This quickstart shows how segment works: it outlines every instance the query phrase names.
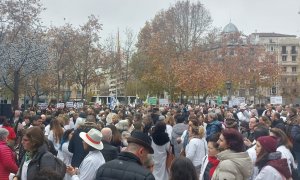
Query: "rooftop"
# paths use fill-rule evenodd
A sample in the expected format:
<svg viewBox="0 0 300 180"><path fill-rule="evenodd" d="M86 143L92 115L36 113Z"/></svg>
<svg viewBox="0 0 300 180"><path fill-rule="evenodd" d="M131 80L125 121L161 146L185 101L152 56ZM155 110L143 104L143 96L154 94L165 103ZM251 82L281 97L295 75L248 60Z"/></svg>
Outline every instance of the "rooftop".
<svg viewBox="0 0 300 180"><path fill-rule="evenodd" d="M289 35L285 34L273 33L253 33L253 35L258 35L260 37L298 37L295 35Z"/></svg>

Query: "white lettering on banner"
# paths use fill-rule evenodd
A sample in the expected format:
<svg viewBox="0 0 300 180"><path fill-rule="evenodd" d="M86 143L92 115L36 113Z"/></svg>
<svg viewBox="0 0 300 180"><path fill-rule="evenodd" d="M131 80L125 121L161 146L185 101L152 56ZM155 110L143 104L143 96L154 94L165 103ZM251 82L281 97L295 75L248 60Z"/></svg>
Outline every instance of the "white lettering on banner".
<svg viewBox="0 0 300 180"><path fill-rule="evenodd" d="M74 107L74 103L72 102L66 102L66 107L69 108L73 108Z"/></svg>
<svg viewBox="0 0 300 180"><path fill-rule="evenodd" d="M43 109L41 110L47 109L48 105L47 103L38 103L38 105L39 109Z"/></svg>
<svg viewBox="0 0 300 180"><path fill-rule="evenodd" d="M63 109L65 106L65 104L63 103L57 103L56 107L59 109Z"/></svg>

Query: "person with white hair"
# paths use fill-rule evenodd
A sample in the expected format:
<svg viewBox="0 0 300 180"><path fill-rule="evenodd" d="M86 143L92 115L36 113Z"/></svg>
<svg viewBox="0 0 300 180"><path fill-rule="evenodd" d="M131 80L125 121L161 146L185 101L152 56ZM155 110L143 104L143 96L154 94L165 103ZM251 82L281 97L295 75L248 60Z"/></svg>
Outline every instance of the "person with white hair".
<svg viewBox="0 0 300 180"><path fill-rule="evenodd" d="M18 169L18 167L14 158L12 150L8 147L7 143L9 132L9 131L4 128L0 128L0 179L3 180L8 180L9 174L12 173L17 173Z"/></svg>
<svg viewBox="0 0 300 180"><path fill-rule="evenodd" d="M239 107L239 113L238 111L237 116L240 122L249 123L250 115L249 111L247 109L247 104L243 103L241 103Z"/></svg>

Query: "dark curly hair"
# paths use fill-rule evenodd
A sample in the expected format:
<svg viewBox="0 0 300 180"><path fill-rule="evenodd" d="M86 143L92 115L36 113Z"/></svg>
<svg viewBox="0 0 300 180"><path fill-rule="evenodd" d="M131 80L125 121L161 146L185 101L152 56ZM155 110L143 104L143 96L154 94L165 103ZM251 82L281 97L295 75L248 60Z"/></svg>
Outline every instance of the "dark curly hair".
<svg viewBox="0 0 300 180"><path fill-rule="evenodd" d="M190 180L198 180L198 179L195 167L194 166L190 159L189 159L185 157L181 157L174 159L171 165L170 172L170 176L169 180L183 180L181 179Z"/></svg>
<svg viewBox="0 0 300 180"><path fill-rule="evenodd" d="M229 148L230 149L236 152L243 152L245 149L243 140L243 136L242 135L238 130L231 128L227 129L224 129L221 134L222 134Z"/></svg>

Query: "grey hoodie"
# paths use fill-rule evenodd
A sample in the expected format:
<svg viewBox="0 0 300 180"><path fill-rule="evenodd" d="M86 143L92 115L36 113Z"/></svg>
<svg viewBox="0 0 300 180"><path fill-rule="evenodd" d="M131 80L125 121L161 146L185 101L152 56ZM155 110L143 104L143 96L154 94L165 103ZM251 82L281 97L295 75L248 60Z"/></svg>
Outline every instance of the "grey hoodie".
<svg viewBox="0 0 300 180"><path fill-rule="evenodd" d="M174 124L172 131L172 135L171 142L174 146L174 149L175 157L179 157L179 153L180 153L182 147L182 143L178 144L176 140L176 139L182 135L184 131L188 129L188 125L183 123L179 123L175 125Z"/></svg>

